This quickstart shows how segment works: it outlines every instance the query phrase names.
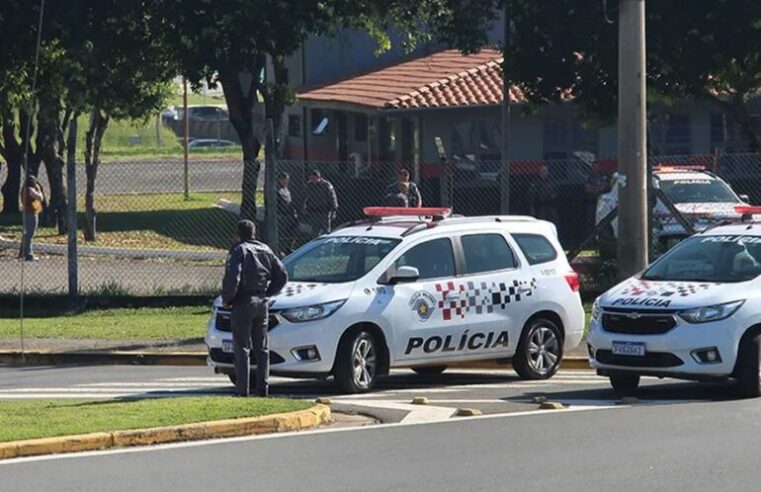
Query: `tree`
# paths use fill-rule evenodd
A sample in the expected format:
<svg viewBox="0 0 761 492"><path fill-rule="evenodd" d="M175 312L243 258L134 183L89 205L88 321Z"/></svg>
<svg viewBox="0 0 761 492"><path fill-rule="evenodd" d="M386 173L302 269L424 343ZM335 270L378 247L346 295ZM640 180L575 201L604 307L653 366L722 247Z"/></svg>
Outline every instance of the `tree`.
<svg viewBox="0 0 761 492"><path fill-rule="evenodd" d="M364 28L377 40L379 52L390 48L389 30L392 25L403 34L407 48L431 39L434 30L450 41L463 41L463 49L473 50L482 46L487 39L485 29L470 29L459 22L463 19L485 18L492 12L475 1L461 0L422 0L415 2L403 0L300 0L296 2L264 0L157 0L154 4L157 17L161 19L165 41L180 62L183 74L197 90L202 80L212 85L221 84L227 104L230 120L242 143L244 164L241 217L252 219L256 216L256 185L259 168L257 160L262 144L259 136L254 133L253 111L259 97L264 101L265 117L273 120L274 132L278 135L284 107L294 101L284 61L299 48L309 35L328 35L343 27ZM265 76L269 65L272 73L270 77Z"/></svg>
<svg viewBox="0 0 761 492"><path fill-rule="evenodd" d="M33 92L32 85L39 13L39 5L16 0L4 1L0 13L0 30L3 36L0 52L0 109L2 131L0 150L8 165L8 176L3 186L4 212L18 213L18 195L22 164L27 153L30 174L37 174L41 163L45 164L49 182L49 201L43 213L43 220L50 225L57 224L61 233L66 231L66 198L63 180L63 134L70 114L63 111L61 95L64 91L71 67L57 35L66 21L66 9L62 7L45 26L53 35L44 37L40 48L37 84Z"/></svg>
<svg viewBox="0 0 761 492"><path fill-rule="evenodd" d="M85 141L85 158L87 181L85 239L95 241L95 221L94 190L102 139L111 118L143 118L159 110L171 91L171 81L177 70L167 51L150 29L156 27L149 17L148 0L84 0L47 4L36 91L30 90L39 5L17 2L1 12L0 21L3 43L0 54L0 105L2 136L0 151L8 163L9 173L3 188L4 213L17 213L19 184L24 151L28 145L30 174L37 174L40 164L44 162L50 185L50 207L46 207L48 223L58 223L60 234L66 231L66 198L63 176L65 145L64 136L69 120L85 112L90 115ZM35 122L30 143L26 141L26 125L33 117ZM36 109L36 117L30 114L30 107Z"/></svg>
<svg viewBox="0 0 761 492"><path fill-rule="evenodd" d="M651 95L667 100L687 99L706 100L732 115L754 151L761 149L761 140L752 120L748 104L761 87L761 54L753 47L761 43L761 3L751 0L718 0L708 3L683 0L646 3L648 85ZM599 1L556 0L552 2L536 2L529 0L510 0L511 42L507 49L507 73L511 81L521 87L532 105L565 100L571 94L587 119L610 122L615 118L617 89L617 0Z"/></svg>
<svg viewBox="0 0 761 492"><path fill-rule="evenodd" d="M84 155L86 175L85 210L85 241L96 241L96 212L94 191L100 159L102 140L111 119L136 119L145 118L158 112L172 93L172 79L177 75L176 66L160 39L152 30L157 25L151 20L147 0L135 0L128 2L117 0L90 0L82 5L83 9L79 12L81 38L72 54L80 59L81 75L69 91L70 104L79 110L89 113L89 122L85 137L85 148Z"/></svg>

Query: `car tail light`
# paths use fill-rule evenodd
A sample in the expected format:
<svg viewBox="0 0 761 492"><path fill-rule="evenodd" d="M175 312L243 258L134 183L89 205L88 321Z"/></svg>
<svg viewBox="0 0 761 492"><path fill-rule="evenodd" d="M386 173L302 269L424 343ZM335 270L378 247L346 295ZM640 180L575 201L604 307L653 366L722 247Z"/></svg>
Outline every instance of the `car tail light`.
<svg viewBox="0 0 761 492"><path fill-rule="evenodd" d="M581 284L580 277L578 273L574 271L575 272L570 272L565 274L565 278L569 286L573 292L579 292Z"/></svg>

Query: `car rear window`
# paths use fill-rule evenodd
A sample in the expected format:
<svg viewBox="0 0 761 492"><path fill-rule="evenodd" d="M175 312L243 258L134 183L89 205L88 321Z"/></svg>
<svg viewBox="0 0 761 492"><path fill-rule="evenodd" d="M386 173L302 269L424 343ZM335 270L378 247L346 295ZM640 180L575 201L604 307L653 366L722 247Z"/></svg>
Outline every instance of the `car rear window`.
<svg viewBox="0 0 761 492"><path fill-rule="evenodd" d="M531 265L539 264L554 261L557 257L557 252L554 246L543 236L536 234L512 234L513 237Z"/></svg>
<svg viewBox="0 0 761 492"><path fill-rule="evenodd" d="M461 240L465 261L465 274L473 274L515 268L517 264L514 256L504 237L498 234L476 234L462 236Z"/></svg>

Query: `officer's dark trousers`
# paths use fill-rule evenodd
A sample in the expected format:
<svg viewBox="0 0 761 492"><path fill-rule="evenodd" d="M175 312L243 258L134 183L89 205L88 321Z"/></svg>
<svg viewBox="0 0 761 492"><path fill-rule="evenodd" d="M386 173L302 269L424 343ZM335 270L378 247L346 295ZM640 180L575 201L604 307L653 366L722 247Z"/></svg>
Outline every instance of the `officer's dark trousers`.
<svg viewBox="0 0 761 492"><path fill-rule="evenodd" d="M231 317L234 347L234 354L237 392L241 395L248 395L250 390L250 358L252 347L256 363L257 378L256 383L256 393L260 395L266 395L268 391L269 367L268 328L268 306L264 299L256 297L234 302Z"/></svg>

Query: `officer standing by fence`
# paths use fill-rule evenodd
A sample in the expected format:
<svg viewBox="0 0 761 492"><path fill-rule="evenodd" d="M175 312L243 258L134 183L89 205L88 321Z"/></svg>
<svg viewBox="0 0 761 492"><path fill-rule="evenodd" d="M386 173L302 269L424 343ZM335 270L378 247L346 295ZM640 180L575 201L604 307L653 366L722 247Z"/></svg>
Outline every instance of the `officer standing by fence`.
<svg viewBox="0 0 761 492"><path fill-rule="evenodd" d="M268 393L269 365L268 322L268 298L280 292L287 282L287 273L284 266L267 245L254 240L255 227L253 222L246 220L238 221L237 232L239 242L231 248L228 256L223 285L222 299L225 306L232 307L231 321L232 325L237 393L240 396L249 396L250 388L250 354L253 341L253 346L257 370L256 387L256 395L266 397Z"/></svg>
<svg viewBox="0 0 761 492"><path fill-rule="evenodd" d="M303 207L303 212L309 221L314 235L320 235L331 232L331 223L335 218L338 207L337 195L333 186L328 180L324 179L319 170L314 170L311 174L308 182L306 186L306 197Z"/></svg>

